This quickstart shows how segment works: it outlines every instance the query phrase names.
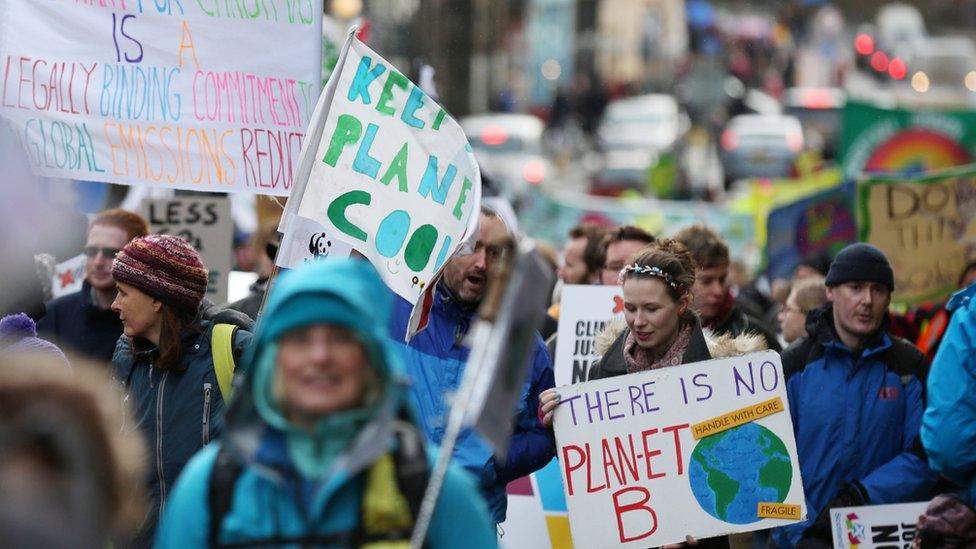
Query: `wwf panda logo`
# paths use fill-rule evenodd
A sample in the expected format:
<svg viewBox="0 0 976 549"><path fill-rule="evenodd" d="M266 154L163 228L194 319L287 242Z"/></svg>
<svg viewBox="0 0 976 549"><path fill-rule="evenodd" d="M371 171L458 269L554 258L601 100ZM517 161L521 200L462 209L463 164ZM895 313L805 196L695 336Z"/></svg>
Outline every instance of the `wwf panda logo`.
<svg viewBox="0 0 976 549"><path fill-rule="evenodd" d="M332 244L326 233L316 233L312 235L309 241L309 251L313 258L323 258L328 256L331 250Z"/></svg>

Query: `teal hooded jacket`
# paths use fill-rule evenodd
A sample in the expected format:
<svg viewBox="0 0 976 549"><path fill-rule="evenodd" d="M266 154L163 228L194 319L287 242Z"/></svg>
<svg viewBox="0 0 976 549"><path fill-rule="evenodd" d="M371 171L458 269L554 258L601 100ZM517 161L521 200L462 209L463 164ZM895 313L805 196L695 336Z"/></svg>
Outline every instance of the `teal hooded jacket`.
<svg viewBox="0 0 976 549"><path fill-rule="evenodd" d="M244 365L244 373L236 389L240 395L229 409L224 439L194 455L178 480L159 527L157 548L181 548L208 547L211 517L208 502L211 474L220 446L226 446L245 466L235 485L232 502L219 527L218 543L234 544L263 539L319 537L355 530L360 520L365 475L375 461L395 447L394 422L408 404L398 357L385 335L392 302L384 285L369 263L353 260L327 260L283 274L274 286ZM362 341L381 389L377 400L360 409L337 412L322 420L312 432L295 427L284 417L272 395L278 338L294 328L323 323L346 326ZM427 538L429 547L495 547L497 543L492 521L472 479L462 470L452 465L445 481ZM428 468L433 464L434 448L428 447Z"/></svg>

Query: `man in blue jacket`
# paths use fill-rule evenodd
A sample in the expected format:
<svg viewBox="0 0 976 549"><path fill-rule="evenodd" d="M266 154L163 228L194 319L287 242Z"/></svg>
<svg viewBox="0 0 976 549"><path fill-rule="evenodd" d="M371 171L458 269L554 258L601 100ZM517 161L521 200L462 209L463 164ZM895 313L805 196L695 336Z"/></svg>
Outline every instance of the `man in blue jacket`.
<svg viewBox="0 0 976 549"><path fill-rule="evenodd" d="M918 437L923 411L924 356L912 345L887 333L887 311L894 286L893 272L884 254L872 245L860 243L848 246L837 255L826 277L828 304L808 314L807 323L808 336L795 341L782 356L807 505L808 520L774 530L773 537L779 547L830 546L829 508L914 501L924 498L937 479L929 468Z"/></svg>
<svg viewBox="0 0 976 549"><path fill-rule="evenodd" d="M437 286L428 326L412 338L409 344L403 343L412 307L406 300L398 299L390 327L391 338L399 344L409 376L412 380L411 395L423 429L429 439L439 444L444 436L450 409L450 397L458 391L470 350L463 343L488 285L488 277L493 265L503 254L505 240L513 236L500 217L492 210L482 207L478 237L473 249L455 256L445 265L442 279ZM504 522L507 508L506 484L541 468L556 454L552 430L543 427L537 417L538 395L555 384L550 360L542 339L536 334L531 369L524 385L517 410L513 410L514 429L506 459L496 461L488 444L472 429L462 430L454 451L454 459L475 476L496 523Z"/></svg>

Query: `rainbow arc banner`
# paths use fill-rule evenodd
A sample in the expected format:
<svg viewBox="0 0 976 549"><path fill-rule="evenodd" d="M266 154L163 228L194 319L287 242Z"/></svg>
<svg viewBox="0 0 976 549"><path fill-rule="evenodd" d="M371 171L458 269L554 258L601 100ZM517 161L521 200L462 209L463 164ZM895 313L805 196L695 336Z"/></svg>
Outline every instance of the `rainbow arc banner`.
<svg viewBox="0 0 976 549"><path fill-rule="evenodd" d="M917 111L902 109L888 109L850 100L843 111L842 160L844 174L847 179L858 179L864 174L919 174L970 163L976 159L976 111L964 110L936 110Z"/></svg>

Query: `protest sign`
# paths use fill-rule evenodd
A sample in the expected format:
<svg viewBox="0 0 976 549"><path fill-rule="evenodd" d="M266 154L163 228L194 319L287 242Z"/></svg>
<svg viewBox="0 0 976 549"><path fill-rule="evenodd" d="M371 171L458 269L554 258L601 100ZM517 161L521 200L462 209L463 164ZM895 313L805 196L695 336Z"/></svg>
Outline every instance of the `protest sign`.
<svg viewBox="0 0 976 549"><path fill-rule="evenodd" d="M209 272L209 281L206 298L217 304L221 304L227 301L229 275L232 267L233 229L230 200L225 197L208 197L189 196L165 199L143 199L142 211L149 223L151 232L159 234L169 234L179 236L186 240L201 254L203 261Z"/></svg>
<svg viewBox="0 0 976 549"><path fill-rule="evenodd" d="M561 402L553 419L574 544L581 547L647 547L684 541L687 534L701 538L781 526L805 519L806 507L784 377L778 353L765 351L737 357L707 361L587 382L560 388Z"/></svg>
<svg viewBox="0 0 976 549"><path fill-rule="evenodd" d="M837 549L862 549L910 547L915 537L918 519L926 509L928 502L911 503L858 507L836 508L830 510L833 540L833 547Z"/></svg>
<svg viewBox="0 0 976 549"><path fill-rule="evenodd" d="M976 144L976 111L886 109L862 102L848 101L843 109L842 164L845 176L849 179L861 178L863 173L871 174L888 173L917 174L967 164L973 161Z"/></svg>
<svg viewBox="0 0 976 549"><path fill-rule="evenodd" d="M671 235L685 227L698 223L706 223L712 226L726 238L733 256L739 258L753 258L758 261L759 250L756 246L753 219L749 214L730 212L726 206L704 202L674 201L635 198L627 199L582 195L575 192L554 192L532 187L526 197L524 205L520 212L521 227L528 235L560 245L566 240L569 230L580 222L593 222L608 225L636 225L656 235Z"/></svg>
<svg viewBox="0 0 976 549"><path fill-rule="evenodd" d="M586 380L590 366L600 358L596 343L597 335L604 331L611 321L623 321L623 302L621 286L566 285L561 290L560 309L554 365L555 385L559 386L577 383Z"/></svg>
<svg viewBox="0 0 976 549"><path fill-rule="evenodd" d="M922 177L882 177L861 181L858 186L858 206L860 239L879 247L889 259L895 276L895 290L892 301L902 304L913 304L942 299L956 289L956 284L969 256L976 250L976 165L938 172Z"/></svg>
<svg viewBox="0 0 976 549"><path fill-rule="evenodd" d="M294 217L288 238L283 240L276 258L276 264L281 267L288 268L295 268L318 259L348 257L353 248L347 243L331 236L322 225L312 220L300 217Z"/></svg>
<svg viewBox="0 0 976 549"><path fill-rule="evenodd" d="M17 128L34 168L46 176L173 188L286 195L292 186L295 165L320 84L321 28L322 0L266 0L254 3L179 0L74 2L5 0L0 46L0 112Z"/></svg>
<svg viewBox="0 0 976 549"><path fill-rule="evenodd" d="M377 54L350 35L310 125L322 138L304 148L301 163L311 159L308 181L296 184L296 188L282 222L286 239L291 239L292 218L299 217L319 223L332 238L346 242L372 262L388 286L411 303L417 303L423 291L465 239L475 234L481 193L480 173L471 148L458 124L426 94Z"/></svg>
<svg viewBox="0 0 976 549"><path fill-rule="evenodd" d="M87 255L81 254L56 265L54 274L52 278L52 297L57 298L61 296L81 290L85 279L85 268L87 260Z"/></svg>
<svg viewBox="0 0 976 549"><path fill-rule="evenodd" d="M834 256L841 248L857 240L858 236L854 205L854 184L846 184L774 209L769 214L767 220L767 272L770 279L790 279L796 266L805 259L824 253Z"/></svg>

